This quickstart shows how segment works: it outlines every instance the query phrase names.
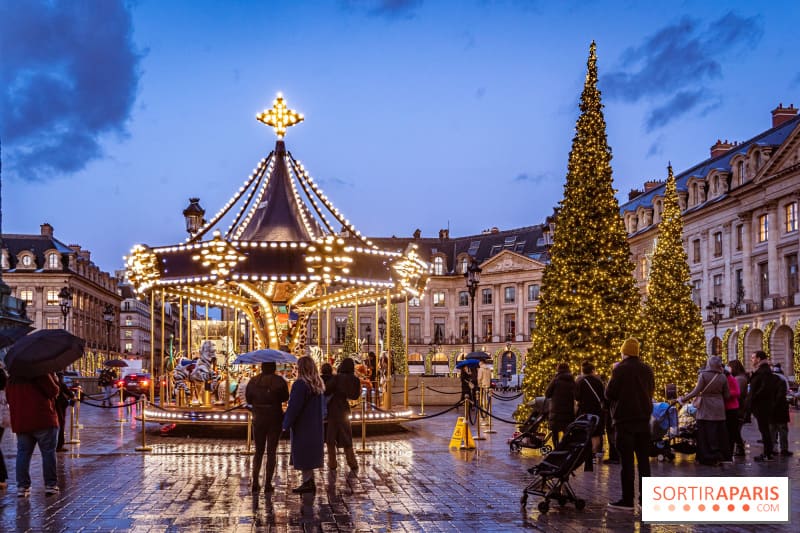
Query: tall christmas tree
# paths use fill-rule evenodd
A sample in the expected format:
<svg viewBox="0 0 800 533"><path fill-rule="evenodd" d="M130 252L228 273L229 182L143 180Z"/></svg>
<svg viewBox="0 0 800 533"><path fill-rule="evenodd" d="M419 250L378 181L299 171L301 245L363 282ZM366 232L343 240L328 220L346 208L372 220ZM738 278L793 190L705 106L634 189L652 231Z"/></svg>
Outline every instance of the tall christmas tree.
<svg viewBox="0 0 800 533"><path fill-rule="evenodd" d="M390 348L393 355L392 362L394 374L407 374L408 370L405 343L400 323L398 306L392 303L390 315Z"/></svg>
<svg viewBox="0 0 800 533"><path fill-rule="evenodd" d="M356 339L354 321L352 311L348 316L346 324L344 341L342 345L342 353L343 357L356 357L358 354L358 347Z"/></svg>
<svg viewBox="0 0 800 533"><path fill-rule="evenodd" d="M666 384L676 384L680 395L690 391L696 382L698 368L705 362L705 342L700 311L691 298L690 272L682 239L683 224L677 197L676 182L670 165L666 184L662 218L658 228L658 237L653 254L648 283L648 293L643 312L642 359L653 367L656 380L656 395L663 399Z"/></svg>
<svg viewBox="0 0 800 533"><path fill-rule="evenodd" d="M619 360L619 347L625 338L636 333L640 311L640 298L632 273L634 267L612 182L611 151L608 145L600 92L597 87L596 47L594 41L590 48L587 73L580 104L581 115L578 120L569 159L564 196L557 215L553 244L550 251L551 260L543 275L542 294L537 315L537 324L532 334L532 344L528 352L523 388L527 402L543 394L559 362L568 362L573 372L577 371L581 362L586 359L594 361L600 374L609 374L614 361ZM523 408L517 415L525 416Z"/></svg>

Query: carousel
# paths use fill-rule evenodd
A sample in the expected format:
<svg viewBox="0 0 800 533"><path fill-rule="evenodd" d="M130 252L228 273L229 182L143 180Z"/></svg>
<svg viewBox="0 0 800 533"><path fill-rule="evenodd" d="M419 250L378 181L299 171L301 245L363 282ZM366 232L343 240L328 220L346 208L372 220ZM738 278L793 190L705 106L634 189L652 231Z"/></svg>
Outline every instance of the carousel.
<svg viewBox="0 0 800 533"><path fill-rule="evenodd" d="M280 93L271 108L257 115L259 121L273 128L277 136L275 147L256 167L215 215L208 220L198 198L192 198L184 213L188 237L184 242L160 246L135 245L126 260L126 275L138 294L151 304L151 332L155 329L154 315L168 305L178 306L180 323L191 324L178 334L176 356L172 357L174 346L166 348L162 339L161 354L170 353L169 360L161 356L158 369L151 350L150 369L160 382L158 401L151 387L150 405L144 413L149 421L164 423L245 424L248 418L233 392L249 370L230 364L241 353L264 348L284 350L296 356L311 355L319 364L333 360L329 343L321 344L321 338L330 339L330 308L352 307L357 315L359 305L387 306L404 301L422 295L429 276L429 265L418 255L414 244L402 250L382 249L371 242L335 207L303 165L286 148L284 138L287 128L303 121L304 116L288 108ZM384 423L408 419L412 412L392 407L392 378L385 380L382 406L369 405L362 415L354 409L354 422ZM218 309L228 325L227 342L221 345L208 338L208 308ZM198 307L206 312L205 338L202 327L196 327ZM316 345L309 344L309 323L316 321ZM390 356L387 376L393 376Z"/></svg>

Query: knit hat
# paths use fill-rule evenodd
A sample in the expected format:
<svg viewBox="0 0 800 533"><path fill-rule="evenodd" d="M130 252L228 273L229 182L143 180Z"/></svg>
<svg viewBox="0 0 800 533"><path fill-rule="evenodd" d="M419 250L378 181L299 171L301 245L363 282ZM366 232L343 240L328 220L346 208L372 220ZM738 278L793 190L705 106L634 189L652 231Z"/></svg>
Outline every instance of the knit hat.
<svg viewBox="0 0 800 533"><path fill-rule="evenodd" d="M625 356L630 356L639 357L639 341L635 338L632 337L625 340L622 345L620 349L620 353Z"/></svg>

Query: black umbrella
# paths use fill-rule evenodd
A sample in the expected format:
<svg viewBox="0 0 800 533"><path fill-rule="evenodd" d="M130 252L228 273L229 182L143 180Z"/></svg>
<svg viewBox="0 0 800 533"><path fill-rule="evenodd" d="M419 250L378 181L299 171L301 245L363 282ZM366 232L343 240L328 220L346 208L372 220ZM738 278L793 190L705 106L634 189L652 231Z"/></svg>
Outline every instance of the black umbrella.
<svg viewBox="0 0 800 533"><path fill-rule="evenodd" d="M490 354L480 351L475 351L477 352L472 352L467 355L464 359L473 359L483 361L491 360Z"/></svg>
<svg viewBox="0 0 800 533"><path fill-rule="evenodd" d="M126 361L119 359L111 359L113 360L106 361L103 365L110 367L127 367L129 366Z"/></svg>
<svg viewBox="0 0 800 533"><path fill-rule="evenodd" d="M62 329L46 330L39 330L16 341L9 350L5 359L8 370L12 376L27 377L35 377L62 370L77 360L83 355L85 341Z"/></svg>
<svg viewBox="0 0 800 533"><path fill-rule="evenodd" d="M0 331L0 349L9 346L32 331L34 328L30 326L18 326Z"/></svg>

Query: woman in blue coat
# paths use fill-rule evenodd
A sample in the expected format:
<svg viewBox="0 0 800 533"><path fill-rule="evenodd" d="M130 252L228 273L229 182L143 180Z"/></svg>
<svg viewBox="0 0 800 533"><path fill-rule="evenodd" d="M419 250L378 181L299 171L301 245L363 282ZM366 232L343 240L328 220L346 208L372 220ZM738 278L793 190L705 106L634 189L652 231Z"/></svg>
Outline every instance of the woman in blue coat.
<svg viewBox="0 0 800 533"><path fill-rule="evenodd" d="M306 355L297 360L297 378L291 389L287 409L285 413L282 426L284 430L290 430L291 448L291 457L294 468L302 471L303 484L291 491L295 493L307 493L316 491L314 479L314 470L323 466L323 444L324 440L323 419L324 386L313 360Z"/></svg>

